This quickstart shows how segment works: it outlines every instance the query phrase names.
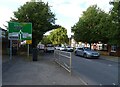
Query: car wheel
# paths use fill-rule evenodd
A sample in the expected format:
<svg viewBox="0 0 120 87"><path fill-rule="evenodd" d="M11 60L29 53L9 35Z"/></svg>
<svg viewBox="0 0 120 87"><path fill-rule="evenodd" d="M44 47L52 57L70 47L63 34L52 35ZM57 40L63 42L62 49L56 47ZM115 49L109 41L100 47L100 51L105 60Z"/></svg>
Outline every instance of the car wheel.
<svg viewBox="0 0 120 87"><path fill-rule="evenodd" d="M84 54L83 57L87 58L87 54Z"/></svg>

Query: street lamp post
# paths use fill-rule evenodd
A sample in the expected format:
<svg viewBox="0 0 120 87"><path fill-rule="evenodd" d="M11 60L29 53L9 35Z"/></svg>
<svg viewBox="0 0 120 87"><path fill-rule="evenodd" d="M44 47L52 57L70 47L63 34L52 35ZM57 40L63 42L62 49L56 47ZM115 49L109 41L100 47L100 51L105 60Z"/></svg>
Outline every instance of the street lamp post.
<svg viewBox="0 0 120 87"><path fill-rule="evenodd" d="M69 38L69 44L71 47L71 38Z"/></svg>
<svg viewBox="0 0 120 87"><path fill-rule="evenodd" d="M67 35L69 39L69 44L71 47L71 29L68 30L67 28Z"/></svg>
<svg viewBox="0 0 120 87"><path fill-rule="evenodd" d="M71 34L68 34L69 42L70 47L71 45Z"/></svg>

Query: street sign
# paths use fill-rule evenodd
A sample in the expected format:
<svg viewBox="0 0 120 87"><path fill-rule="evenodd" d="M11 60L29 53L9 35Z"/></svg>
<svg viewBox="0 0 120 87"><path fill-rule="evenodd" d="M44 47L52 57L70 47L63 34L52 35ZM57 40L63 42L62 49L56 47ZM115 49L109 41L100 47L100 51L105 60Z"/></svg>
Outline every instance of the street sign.
<svg viewBox="0 0 120 87"><path fill-rule="evenodd" d="M9 33L9 37L7 37L11 40L32 40L32 23L24 23L12 22L8 22Z"/></svg>
<svg viewBox="0 0 120 87"><path fill-rule="evenodd" d="M26 44L32 44L32 40L26 40Z"/></svg>

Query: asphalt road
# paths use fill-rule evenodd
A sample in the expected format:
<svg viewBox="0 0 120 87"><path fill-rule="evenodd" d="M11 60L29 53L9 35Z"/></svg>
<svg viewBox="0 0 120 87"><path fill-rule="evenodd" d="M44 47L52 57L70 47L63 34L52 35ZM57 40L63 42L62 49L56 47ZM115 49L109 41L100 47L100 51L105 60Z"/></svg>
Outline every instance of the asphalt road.
<svg viewBox="0 0 120 87"><path fill-rule="evenodd" d="M118 63L116 62L111 61L107 60L103 59L105 58L93 59L87 59L79 56L75 56L73 52L72 55L72 71L79 75L81 80L87 85L118 85ZM50 58L50 55L49 56Z"/></svg>
<svg viewBox="0 0 120 87"><path fill-rule="evenodd" d="M78 56L74 56L76 55L72 54L72 65L73 71L76 71L79 75L80 77L86 84L91 85L118 85L118 63L107 60L101 59L102 58L96 59L88 59Z"/></svg>
<svg viewBox="0 0 120 87"><path fill-rule="evenodd" d="M113 62L108 60L100 59L102 58L98 59L88 59L78 56L74 56L76 55L72 54L72 70L75 75L75 72L78 76L79 74L79 76L82 81L83 82L87 85L117 85L118 83L118 64L117 62ZM55 55L52 53L44 53L46 54L42 55L41 56L46 59L43 60L49 60L50 58L54 58L53 56Z"/></svg>

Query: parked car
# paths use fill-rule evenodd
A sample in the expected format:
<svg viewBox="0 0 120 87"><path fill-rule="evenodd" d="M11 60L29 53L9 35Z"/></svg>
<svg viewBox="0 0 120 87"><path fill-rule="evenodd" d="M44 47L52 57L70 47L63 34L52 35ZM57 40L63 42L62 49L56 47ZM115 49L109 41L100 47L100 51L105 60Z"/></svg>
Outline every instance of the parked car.
<svg viewBox="0 0 120 87"><path fill-rule="evenodd" d="M66 47L60 47L60 51L67 51Z"/></svg>
<svg viewBox="0 0 120 87"><path fill-rule="evenodd" d="M86 47L80 48L79 47L75 49L75 55L79 55L84 57L87 58L99 58L100 54L96 51L89 49L91 48Z"/></svg>
<svg viewBox="0 0 120 87"><path fill-rule="evenodd" d="M44 51L47 52L54 52L54 46L51 44L47 44L45 47Z"/></svg>
<svg viewBox="0 0 120 87"><path fill-rule="evenodd" d="M56 46L55 48L56 50L60 50L60 46Z"/></svg>
<svg viewBox="0 0 120 87"><path fill-rule="evenodd" d="M66 50L69 52L73 52L74 51L72 47L68 46L67 45Z"/></svg>
<svg viewBox="0 0 120 87"><path fill-rule="evenodd" d="M45 49L45 45L43 44L38 44L37 47L39 50L44 50Z"/></svg>

